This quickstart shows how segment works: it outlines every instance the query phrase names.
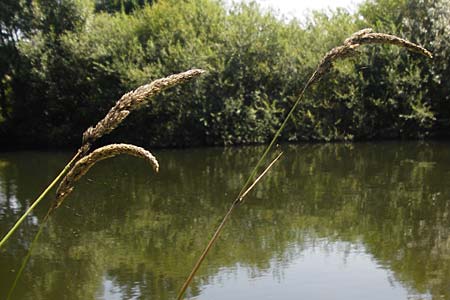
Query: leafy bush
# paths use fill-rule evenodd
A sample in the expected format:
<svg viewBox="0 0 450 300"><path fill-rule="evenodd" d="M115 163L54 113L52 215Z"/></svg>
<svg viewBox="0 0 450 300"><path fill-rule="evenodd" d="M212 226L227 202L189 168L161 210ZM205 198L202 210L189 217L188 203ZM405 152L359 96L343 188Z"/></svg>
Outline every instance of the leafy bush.
<svg viewBox="0 0 450 300"><path fill-rule="evenodd" d="M448 0L429 1L415 0L381 0L365 2L354 15L340 9L330 12L315 12L303 23L283 19L253 3L235 5L227 10L220 1L210 0L186 1L141 1L48 0L36 2L18 1L2 1L0 55L0 136L5 144L30 147L45 146L57 147L78 145L83 131L98 120L123 93L153 79L195 67L209 70L209 74L193 84L174 89L153 100L148 108L129 118L124 126L109 138L143 145L164 146L218 145L261 143L271 138L297 94L324 54L359 28L372 27L377 31L397 34L431 49L435 57L432 61L393 47L366 47L358 58L341 62L318 84L309 91L281 137L286 141L319 141L391 138L417 138L447 135L450 121L450 102L449 63L450 4Z"/></svg>

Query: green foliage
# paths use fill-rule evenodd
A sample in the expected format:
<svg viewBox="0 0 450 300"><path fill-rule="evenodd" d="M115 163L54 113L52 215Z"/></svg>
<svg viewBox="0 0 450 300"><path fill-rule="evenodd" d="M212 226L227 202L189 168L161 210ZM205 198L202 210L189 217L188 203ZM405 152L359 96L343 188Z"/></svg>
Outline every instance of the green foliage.
<svg viewBox="0 0 450 300"><path fill-rule="evenodd" d="M448 75L449 40L444 36L449 36L450 28L448 21L450 17L450 2L446 0L438 1L382 1L374 3L366 3L361 10L361 14L368 24L380 31L390 31L412 41L424 45L434 54L433 60L424 60L413 54L397 53L396 49L386 49L374 50L368 53L368 58L374 67L363 73L366 87L363 92L382 103L389 103L393 111L387 110L384 119L387 119L388 115L401 117L382 126L399 136L408 136L417 137L442 134L449 124L448 119L449 85L442 82L442 77ZM379 14L384 14L388 9L390 18L386 20L378 18ZM380 94L379 91L384 91L385 95Z"/></svg>
<svg viewBox="0 0 450 300"><path fill-rule="evenodd" d="M146 5L150 5L157 1L151 0L95 0L95 10L98 12L105 12L112 13L121 12L129 14L130 13Z"/></svg>
<svg viewBox="0 0 450 300"><path fill-rule="evenodd" d="M364 49L358 58L341 62L317 85L308 92L281 138L290 141L315 140L326 141L383 138L417 138L447 134L450 122L450 83L444 79L449 77L449 1L381 0L365 2L354 15L342 10L328 12L315 12L304 22L281 20L273 12L262 10L256 3L236 4L227 10L222 2L213 0L185 1L152 1L130 0L115 1L73 0L56 1L52 0L28 1L3 1L1 5L0 82L0 136L10 144L35 147L46 145L56 147L78 145L83 131L99 120L114 102L125 92L151 80L194 67L207 69L210 73L200 81L171 90L152 101L148 108L132 116L110 139L132 142L143 145L173 146L262 143L271 138L297 94L324 54L358 29L370 26L381 32L393 33L423 45L431 50L435 57L432 61L393 47L370 46Z"/></svg>

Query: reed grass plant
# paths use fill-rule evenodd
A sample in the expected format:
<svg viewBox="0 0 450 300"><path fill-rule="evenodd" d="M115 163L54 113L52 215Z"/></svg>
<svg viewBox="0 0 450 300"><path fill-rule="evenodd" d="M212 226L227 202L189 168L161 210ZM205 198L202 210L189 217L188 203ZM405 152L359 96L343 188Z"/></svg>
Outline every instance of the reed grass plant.
<svg viewBox="0 0 450 300"><path fill-rule="evenodd" d="M376 33L370 28L365 28L353 34L343 42L343 45L331 49L322 59L317 67L299 94L271 141L262 154L239 193L207 244L178 293L177 300L181 300L189 285L212 247L218 238L230 216L239 204L243 202L246 195L267 172L272 166L279 156L269 164L261 174L253 181L261 166L272 149L281 133L292 116L299 103L300 103L306 90L313 84L319 81L332 67L334 62L357 55L358 53L357 49L362 45L377 44L386 44L395 45L423 55L432 59L432 55L428 50L423 47L396 36L382 33Z"/></svg>
<svg viewBox="0 0 450 300"><path fill-rule="evenodd" d="M55 209L59 207L74 188L74 183L87 173L93 165L102 160L121 154L126 154L142 158L148 162L153 168L155 172L159 172L159 164L157 160L149 151L137 146L125 144L113 144L98 148L89 153L93 143L100 138L117 128L130 113L132 111L140 108L147 102L149 98L173 86L181 84L197 77L206 71L199 69L193 69L156 80L140 87L123 95L109 111L104 118L93 127L89 127L83 134L82 144L74 156L57 176L32 204L0 241L0 249L12 235L31 212L45 197L51 189L61 180L61 182L56 192L56 197L40 225L26 256L24 258L17 274L7 296L7 300L9 300L31 256L35 244L39 238L48 219ZM67 174L62 180L61 179L67 172Z"/></svg>
<svg viewBox="0 0 450 300"><path fill-rule="evenodd" d="M143 158L150 162L156 172L159 167L157 160L152 154L144 149L132 145L116 144L97 149L88 155L93 143L100 138L117 128L130 113L132 111L138 109L147 103L148 99L171 87L184 83L199 76L206 71L199 69L193 69L153 81L123 95L102 119L93 127L89 127L83 134L82 144L74 156L56 177L39 196L4 236L0 242L0 250L7 241L31 212L45 197L48 193L68 171L68 175L63 179L58 189L57 197L46 215L45 221L55 208L59 207L64 199L73 188L73 183L83 175L97 162L106 158L121 154L129 154Z"/></svg>

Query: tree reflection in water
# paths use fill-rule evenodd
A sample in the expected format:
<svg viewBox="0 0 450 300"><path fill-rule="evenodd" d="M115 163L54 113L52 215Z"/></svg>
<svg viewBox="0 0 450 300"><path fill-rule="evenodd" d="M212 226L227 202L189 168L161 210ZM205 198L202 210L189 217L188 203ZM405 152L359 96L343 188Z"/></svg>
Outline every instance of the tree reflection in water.
<svg viewBox="0 0 450 300"><path fill-rule="evenodd" d="M376 265L389 271L392 281L403 285L410 295L450 299L450 184L450 144L442 142L336 144L283 146L286 154L237 211L193 283L189 292L191 296L200 295L207 285L226 281L230 274L238 274L240 270L246 270L245 280L267 276L283 284L283 272L309 251L321 245L345 245L362 248L361 255L369 255ZM226 149L155 150L161 165L160 174L153 174L138 159L122 157L95 166L77 186L62 208L54 214L40 240L14 295L13 299L60 299L63 294L69 299L90 299L112 294L124 299L170 299L174 297L197 257L239 189L262 149L257 147ZM0 153L0 230L4 233L26 208L33 197L45 186L67 159L68 153ZM47 207L42 204L0 252L0 294L5 294L9 288ZM345 256L346 246L335 250ZM303 296L300 284L296 295Z"/></svg>

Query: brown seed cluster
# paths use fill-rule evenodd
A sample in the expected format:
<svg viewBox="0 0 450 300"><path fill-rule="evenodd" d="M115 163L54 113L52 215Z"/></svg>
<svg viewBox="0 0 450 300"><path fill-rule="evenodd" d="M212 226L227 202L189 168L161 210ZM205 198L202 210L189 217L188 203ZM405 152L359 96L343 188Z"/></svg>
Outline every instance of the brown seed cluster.
<svg viewBox="0 0 450 300"><path fill-rule="evenodd" d="M356 45L345 45L339 46L334 48L327 53L322 59L314 73L310 79L308 85L312 84L320 80L332 67L334 62L338 60L338 59L342 59L354 56L359 53L355 49L360 45L354 46Z"/></svg>
<svg viewBox="0 0 450 300"><path fill-rule="evenodd" d="M128 116L131 111L141 108L147 101L151 97L167 89L176 85L181 84L199 76L206 71L199 69L192 69L187 71L156 80L148 84L141 86L135 90L129 92L123 95L110 110L102 120L97 123L94 127L89 127L83 134L83 146L88 146L83 148L84 153L90 148L90 144L102 136L111 132Z"/></svg>
<svg viewBox="0 0 450 300"><path fill-rule="evenodd" d="M56 193L56 200L53 206L53 209L59 207L67 195L73 190L75 182L79 180L82 176L86 174L93 165L102 160L116 156L120 154L126 154L141 158L148 162L152 167L155 172L159 172L159 164L157 160L149 151L137 146L126 144L111 144L97 149L88 155L78 160L61 182Z"/></svg>
<svg viewBox="0 0 450 300"><path fill-rule="evenodd" d="M371 29L364 29L356 33L344 42L344 44L354 45L375 44L389 44L399 46L407 49L413 52L432 58L432 53L423 47L396 36L382 33L375 33L371 32ZM363 32L363 35L358 33Z"/></svg>
<svg viewBox="0 0 450 300"><path fill-rule="evenodd" d="M354 56L359 53L356 49L361 45L372 44L389 44L403 47L409 50L423 55L432 58L432 54L426 49L418 45L393 35L378 33L374 33L371 28L366 28L355 33L344 41L343 45L334 48L326 54L319 64L319 65L307 85L309 85L318 81L332 68L334 62L339 59L342 59Z"/></svg>

